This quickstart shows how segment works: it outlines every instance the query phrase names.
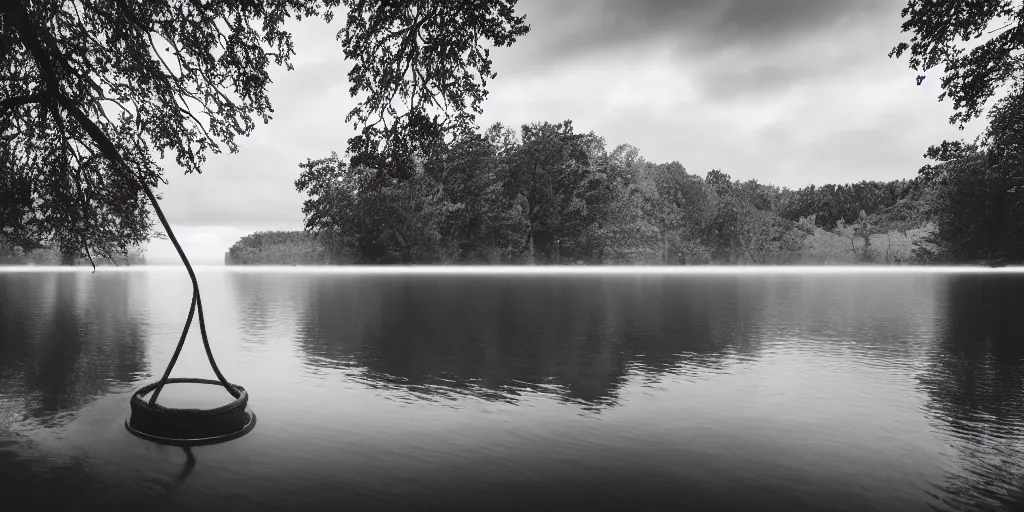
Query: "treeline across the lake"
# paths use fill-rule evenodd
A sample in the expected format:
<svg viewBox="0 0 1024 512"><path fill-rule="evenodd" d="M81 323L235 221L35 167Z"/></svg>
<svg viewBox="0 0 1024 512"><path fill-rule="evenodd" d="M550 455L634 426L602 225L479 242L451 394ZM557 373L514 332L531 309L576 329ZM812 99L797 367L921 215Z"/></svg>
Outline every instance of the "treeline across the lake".
<svg viewBox="0 0 1024 512"><path fill-rule="evenodd" d="M145 265L145 259L144 252L138 248L132 249L122 254L114 254L109 257L98 255L93 255L92 259L67 255L55 248L45 245L33 244L35 245L26 244L28 249L13 242L0 233L0 265L66 266L85 265L107 266L112 265Z"/></svg>
<svg viewBox="0 0 1024 512"><path fill-rule="evenodd" d="M323 244L312 235L304 231L268 231L253 233L243 237L233 245L225 255L225 265L257 265L262 264L285 265L313 265L328 264L332 262L332 257Z"/></svg>
<svg viewBox="0 0 1024 512"><path fill-rule="evenodd" d="M1024 253L1024 213L1012 188L1012 176L976 147L962 146L956 155L935 155L940 164L925 167L915 179L817 186L793 190L756 182L735 180L719 169L702 176L688 172L679 162L653 163L642 158L636 148L625 144L610 150L595 133L575 133L571 122L525 124L519 134L498 123L482 133L465 136L427 157L413 159L406 175L351 164L336 155L304 163L296 188L309 196L303 207L306 232L259 232L243 238L225 255L227 264L835 264L987 263L1019 261Z"/></svg>

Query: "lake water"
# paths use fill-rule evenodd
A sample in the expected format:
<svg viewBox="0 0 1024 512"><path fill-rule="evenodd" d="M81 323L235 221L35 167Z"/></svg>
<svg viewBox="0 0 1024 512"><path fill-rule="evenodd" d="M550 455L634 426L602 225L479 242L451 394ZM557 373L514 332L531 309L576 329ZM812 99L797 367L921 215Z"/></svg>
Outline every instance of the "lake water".
<svg viewBox="0 0 1024 512"><path fill-rule="evenodd" d="M184 450L139 440L124 429L131 391L160 377L172 353L189 306L190 284L182 268L0 272L0 509L11 510L61 509L200 510L542 509L831 510L1014 510L1024 501L1024 274L940 272L715 272L672 275L499 275L403 274L206 268L199 271L212 350L226 378L247 388L259 423L249 435L227 443ZM168 386L161 403L215 406L230 398L219 386ZM172 375L213 378L196 327Z"/></svg>

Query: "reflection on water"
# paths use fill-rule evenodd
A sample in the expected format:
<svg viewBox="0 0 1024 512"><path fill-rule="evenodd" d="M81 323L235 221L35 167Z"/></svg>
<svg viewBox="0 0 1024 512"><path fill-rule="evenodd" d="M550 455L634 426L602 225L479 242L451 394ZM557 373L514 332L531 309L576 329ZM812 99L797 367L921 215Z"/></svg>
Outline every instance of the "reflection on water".
<svg viewBox="0 0 1024 512"><path fill-rule="evenodd" d="M710 283L697 283L692 289L666 288L656 282L634 282L620 278L605 280L547 277L468 277L455 280L431 277L385 276L344 281L315 281L308 283L307 307L302 315L299 340L309 366L347 364L360 368L370 385L401 386L421 395L455 392L476 394L485 398L515 401L518 392L525 389L553 393L565 399L597 407L614 405L617 391L631 370L637 373L692 372L722 367L727 359L752 350L754 333L741 322L735 322L737 311L743 311L742 298L705 294ZM655 300L637 301L646 294Z"/></svg>
<svg viewBox="0 0 1024 512"><path fill-rule="evenodd" d="M885 281L858 282L859 277L727 276L681 278L613 276L467 276L459 278L424 276L380 276L327 280L278 274L276 285L262 289L267 302L297 287L307 291L298 340L309 366L347 365L362 369L370 385L398 385L423 393L461 392L512 400L520 387L553 392L566 399L596 406L613 404L616 392L629 374L651 377L667 373L697 378L708 373L727 371L730 364L753 360L767 343L813 345L816 351L856 350L870 355L869 364L882 364L887 359L908 357L934 322L934 278L918 276L887 277ZM247 282L249 276L238 275L235 282Z"/></svg>
<svg viewBox="0 0 1024 512"><path fill-rule="evenodd" d="M1024 503L1024 367L1024 282L1018 278L997 280L974 276L960 276L946 282L946 313L942 319L942 333L933 346L927 360L928 370L920 375L920 385L928 395L927 413L935 425L950 438L956 468L941 486L944 491L943 501L955 508L969 507L981 510L1001 510Z"/></svg>
<svg viewBox="0 0 1024 512"><path fill-rule="evenodd" d="M160 272L34 273L0 274L0 473L14 475L19 491L51 505L162 506L177 509L294 509L442 507L548 506L555 500L636 508L688 505L697 509L818 510L1012 510L1024 502L1018 490L1024 488L1024 344L1024 279L1015 275L902 274L557 276L347 275L324 273L230 272L200 271L214 352L227 378L247 386L261 419L256 431L241 440L185 454L131 438L121 427L130 390L158 376L169 358L188 305L188 282L177 274ZM209 376L198 336L192 336L175 374ZM55 484L69 490L60 496L44 493Z"/></svg>
<svg viewBox="0 0 1024 512"><path fill-rule="evenodd" d="M113 387L134 382L137 377L148 370L144 356L146 310L138 303L131 274L107 273L94 276L81 273L52 273L48 274L13 274L0 276L0 350L0 382L4 407L0 417L0 427L8 427L15 423L51 425L65 413L72 412L108 392Z"/></svg>

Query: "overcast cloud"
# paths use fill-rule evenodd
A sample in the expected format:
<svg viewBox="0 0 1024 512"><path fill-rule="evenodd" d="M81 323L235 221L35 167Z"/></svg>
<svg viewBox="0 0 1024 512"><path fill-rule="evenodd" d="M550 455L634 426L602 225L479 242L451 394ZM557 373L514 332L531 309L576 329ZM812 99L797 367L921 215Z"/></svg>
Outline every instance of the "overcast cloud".
<svg viewBox="0 0 1024 512"><path fill-rule="evenodd" d="M927 146L945 139L972 138L982 129L980 121L963 132L949 125L950 103L938 103L937 79L917 87L905 60L890 60L886 53L901 40L899 14L905 0L520 0L520 7L533 29L511 48L492 51L498 76L490 85L481 127L497 121L516 127L528 122L572 120L576 129L604 136L610 149L625 142L636 146L646 159L657 162L678 160L693 174L719 168L734 177L795 188L809 184L911 178L924 162L922 155ZM221 263L225 251L242 235L258 230L302 229L302 196L293 190L299 162L343 151L353 129L342 121L352 107L346 75L349 67L334 36L341 24L306 20L293 24L297 53L294 71L272 70L275 119L242 142L239 154L212 156L203 175L182 176L180 169L170 168L162 206L192 259L200 263ZM173 263L177 259L168 241L155 240L146 256L152 263Z"/></svg>

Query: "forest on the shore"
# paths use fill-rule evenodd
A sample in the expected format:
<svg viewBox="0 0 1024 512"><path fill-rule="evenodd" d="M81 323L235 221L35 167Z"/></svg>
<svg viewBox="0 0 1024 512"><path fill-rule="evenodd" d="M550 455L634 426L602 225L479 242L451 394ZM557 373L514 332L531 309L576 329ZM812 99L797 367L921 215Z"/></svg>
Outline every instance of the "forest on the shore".
<svg viewBox="0 0 1024 512"><path fill-rule="evenodd" d="M145 10L119 1L98 12L75 2L0 2L0 29L0 75L0 264L95 264L140 261L139 249L152 239L155 212L165 232L171 232L154 192L165 180L164 158L171 157L186 174L202 172L208 154L238 151L238 139L250 135L259 118L268 123L273 113L268 90L270 66L290 68L295 49L285 20L318 17L329 23L341 6L346 12L339 39L343 56L353 64L347 75L350 96L358 101L344 118L356 131L343 154L303 162L295 187L304 196L304 232L254 233L237 242L225 256L227 263L324 264L1015 264L1024 260L1024 65L1024 12L1009 0L910 2L901 10L903 40L890 50L889 58L905 58L921 86L928 70L942 68L940 100L952 100L951 124L961 127L985 115L989 125L974 142L945 141L926 150L930 163L911 179L816 186L793 190L753 181L734 180L720 169L690 173L679 163L648 163L633 146L609 147L597 133L578 133L571 122L526 124L518 130L498 124L482 131L476 124L495 73L489 49L510 46L531 31L515 0L481 0L433 5L426 0L402 4L340 0L287 2L212 3L186 2L146 4ZM177 73L162 58L175 59Z"/></svg>
<svg viewBox="0 0 1024 512"><path fill-rule="evenodd" d="M735 180L719 169L701 176L690 172L677 162L655 164L644 159L636 148L625 144L610 150L596 133L576 133L571 122L526 124L518 133L498 123L482 133L467 135L429 157L416 159L407 178L382 179L372 170L334 156L305 162L295 188L307 195L305 232L256 232L239 240L225 255L225 264L591 264L654 264L677 265L724 264L1002 264L1019 262L1024 254L1024 209L1013 188L1014 176L977 146L948 143L927 155L936 160L912 179L804 187L794 190L752 181Z"/></svg>
<svg viewBox="0 0 1024 512"><path fill-rule="evenodd" d="M900 13L907 38L892 48L888 58L906 57L921 86L927 70L944 66L939 99L953 101L950 123L960 127L985 115L989 124L975 141L944 141L925 150L928 161L912 178L887 182L856 181L793 190L754 181L735 180L720 169L691 173L678 162L650 163L632 146L609 147L597 133L577 133L571 121L525 124L519 130L499 124L480 130L469 113L447 125L427 115L416 74L371 75L371 67L357 67L356 89L379 79L396 88L353 110L348 117L368 124L350 141L346 155L306 160L294 187L304 195L304 232L255 233L242 239L224 256L227 264L699 264L1015 264L1024 261L1024 101L1020 36L1024 13L1009 2L910 2ZM463 90L478 114L485 95L476 87ZM390 106L396 97L417 99L403 115ZM958 46L959 42L973 42L970 50Z"/></svg>

